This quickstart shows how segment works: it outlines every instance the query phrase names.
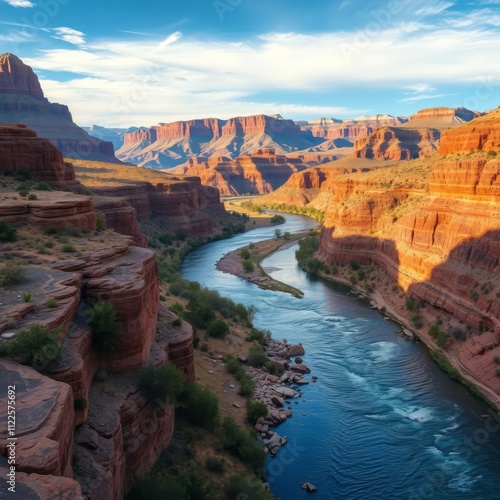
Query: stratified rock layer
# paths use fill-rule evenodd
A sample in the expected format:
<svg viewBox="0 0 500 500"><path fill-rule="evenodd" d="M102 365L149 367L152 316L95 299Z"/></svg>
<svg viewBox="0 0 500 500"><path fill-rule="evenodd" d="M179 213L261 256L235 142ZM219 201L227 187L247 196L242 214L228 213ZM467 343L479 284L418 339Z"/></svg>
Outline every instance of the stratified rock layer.
<svg viewBox="0 0 500 500"><path fill-rule="evenodd" d="M395 281L405 288L412 297L447 311L474 328L486 331L477 342L472 337L463 342L453 342L446 348L468 372L495 394L500 394L500 380L497 376L494 359L498 352L500 333L500 302L497 297L500 291L500 162L495 156L482 152L473 157L441 159L435 164L429 177L429 195L424 188L394 189L386 180L373 183L359 175L345 176L336 179L321 236L320 255L325 261L346 263L355 260L362 263L376 263L385 268ZM454 152L457 145L455 138L472 137L483 138L483 145L489 148L489 137L495 137L500 127L498 111L442 135L441 151Z"/></svg>
<svg viewBox="0 0 500 500"><path fill-rule="evenodd" d="M283 155L277 155L274 149L260 149L255 154L242 156L232 160L228 158L213 157L206 161L201 161L197 158L189 160L185 165L173 169L173 173L184 175L200 177L202 184L217 188L222 195L265 194L273 191L285 183L293 173L306 169L309 165L304 162L302 158L289 158Z"/></svg>

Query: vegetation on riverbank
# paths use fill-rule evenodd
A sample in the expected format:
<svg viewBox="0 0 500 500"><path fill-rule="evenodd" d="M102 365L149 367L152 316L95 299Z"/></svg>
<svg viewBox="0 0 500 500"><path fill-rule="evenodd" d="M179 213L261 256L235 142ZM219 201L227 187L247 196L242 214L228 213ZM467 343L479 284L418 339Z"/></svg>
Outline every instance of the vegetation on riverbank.
<svg viewBox="0 0 500 500"><path fill-rule="evenodd" d="M267 456L253 429L245 424L246 415L237 420L228 417L229 401L222 397L221 391L217 394L209 390L206 378L201 376L198 383L182 387L176 377L172 378L174 387L160 382L169 374L151 366L143 374L143 389L150 394L159 391L158 398L174 401L179 408L176 414L176 438L150 473L135 485L128 498L168 498L212 500L237 498L239 494L246 494L249 499L272 499L273 495L265 491L257 474L263 466ZM238 225L226 227L221 235L209 238L189 238L180 233L174 235L146 229L150 245L157 253L161 294L159 299L173 312L179 316L179 320L169 320L169 325L180 327L183 319L192 324L195 337L197 363L209 361L214 356L211 345L233 349L236 342L251 335L254 308L238 304L215 291L203 287L198 283L181 279L180 268L183 258L202 244L228 237L245 229ZM241 391L245 398L251 396L254 382L244 369ZM232 375L227 373L225 377L231 379ZM160 323L165 319L159 318Z"/></svg>
<svg viewBox="0 0 500 500"><path fill-rule="evenodd" d="M281 236L281 232L276 234L276 238L260 242L243 247L223 257L217 264L218 269L241 277L246 280L255 284L261 288L291 294L298 298L303 297L303 292L289 285L274 279L266 273L261 264L264 259L284 246L305 236L302 234L290 235L288 232Z"/></svg>

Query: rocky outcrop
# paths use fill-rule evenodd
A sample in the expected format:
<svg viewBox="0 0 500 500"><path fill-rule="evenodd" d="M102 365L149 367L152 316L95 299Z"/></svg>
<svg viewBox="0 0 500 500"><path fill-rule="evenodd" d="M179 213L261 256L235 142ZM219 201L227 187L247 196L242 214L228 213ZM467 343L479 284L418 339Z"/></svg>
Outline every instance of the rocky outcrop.
<svg viewBox="0 0 500 500"><path fill-rule="evenodd" d="M72 193L53 191L55 192L37 192L37 200L17 199L0 200L0 218L11 224L21 222L44 228L52 227L58 229L62 229L68 225L79 229L90 230L96 230L96 214L93 209L92 200L87 196L76 195Z"/></svg>
<svg viewBox="0 0 500 500"><path fill-rule="evenodd" d="M497 109L488 114L476 119L467 126L444 131L439 151L443 155L458 152L470 152L471 150L500 151L500 108Z"/></svg>
<svg viewBox="0 0 500 500"><path fill-rule="evenodd" d="M4 384L1 394L2 399L7 398L7 389L9 385L15 386L16 398L16 417L15 434L18 439L15 450L16 470L28 474L37 474L49 476L73 477L72 464L73 429L73 397L71 389L67 384L57 382L46 377L29 367L22 366L12 361L0 359L0 368ZM7 456L7 436L3 432L0 438L0 451L2 455ZM4 422L7 422L7 404L2 404L0 415ZM73 489L78 492L78 487Z"/></svg>
<svg viewBox="0 0 500 500"><path fill-rule="evenodd" d="M108 161L109 162L118 161L114 155L114 149L112 143L99 140L91 136L73 122L71 114L67 106L55 103L51 103L45 98L37 76L30 67L26 65L15 55L7 53L0 55L0 122L12 124L25 124L35 131L42 137L49 139L67 158L82 158Z"/></svg>
<svg viewBox="0 0 500 500"><path fill-rule="evenodd" d="M44 100L44 95L37 76L30 67L24 64L19 58L12 54L6 53L0 55L0 92L16 94L25 94L40 100Z"/></svg>
<svg viewBox="0 0 500 500"><path fill-rule="evenodd" d="M171 171L177 174L200 177L202 184L217 188L222 195L265 194L273 191L285 183L293 173L306 169L308 165L300 158L289 158L283 155L276 155L275 149L260 149L254 154L241 156L233 160L227 158L213 157L206 161L201 161L197 158L189 160L185 165L176 168Z"/></svg>
<svg viewBox="0 0 500 500"><path fill-rule="evenodd" d="M277 190L261 198L260 202L268 206L275 205L293 206L302 207L308 206L320 210L325 210L333 191L332 184L337 176L343 175L348 173L363 172L369 171L369 168L363 167L360 163L359 167L349 167L345 166L341 167L315 167L293 174L285 184Z"/></svg>
<svg viewBox="0 0 500 500"><path fill-rule="evenodd" d="M428 121L429 120L434 120L434 128L442 128L450 125L458 126L463 124L469 122L480 115L480 113L462 107L458 108L436 107L434 108L427 108L423 109L411 116L407 125L410 127L418 126L416 122Z"/></svg>
<svg viewBox="0 0 500 500"><path fill-rule="evenodd" d="M459 361L462 367L495 394L500 394L500 381L496 375L494 356L498 356L500 329L500 303L496 297L500 292L498 277L500 272L500 161L485 151L468 158L439 159L432 168L428 185L396 189L386 182L392 171L388 169L385 178L379 174L343 176L336 179L321 236L320 257L326 261L347 263L353 260L363 263L375 263L383 267L395 281L403 287L411 297L446 311L473 328L482 331L488 330L477 340L470 335L465 341L450 342L446 349L449 354ZM495 130L497 118L495 112L443 135L442 150L455 152L454 137L465 137L470 130ZM481 134L487 148L490 131Z"/></svg>
<svg viewBox="0 0 500 500"><path fill-rule="evenodd" d="M354 153L357 158L368 158L396 160L408 160L428 155L437 150L440 132L434 129L417 129L390 127L383 127L378 129L367 137L356 141L354 148Z"/></svg>
<svg viewBox="0 0 500 500"><path fill-rule="evenodd" d="M395 127L404 123L408 120L403 117L394 117L390 115L376 115L372 116L362 116L353 120L340 120L332 118L321 118L305 122L299 122L302 130L310 132L313 136L329 140L333 140L341 138L349 140L353 143L357 140L366 137L375 130L381 127Z"/></svg>
<svg viewBox="0 0 500 500"><path fill-rule="evenodd" d="M139 170L135 167L121 166L91 162L75 161L75 167L78 178L96 194L106 198L119 198L134 208L139 219L143 220L155 215L158 222L165 231L174 233L182 231L191 236L210 236L214 230L213 214L224 213L224 208L220 201L219 190L208 186L202 186L199 177L177 176L146 169ZM118 231L121 223L113 226L114 215L119 208L105 201L97 203L110 225Z"/></svg>

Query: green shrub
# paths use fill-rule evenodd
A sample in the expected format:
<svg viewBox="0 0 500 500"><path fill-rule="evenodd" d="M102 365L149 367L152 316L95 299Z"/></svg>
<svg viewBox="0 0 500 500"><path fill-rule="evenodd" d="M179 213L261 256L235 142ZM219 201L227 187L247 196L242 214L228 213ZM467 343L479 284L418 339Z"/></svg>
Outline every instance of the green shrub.
<svg viewBox="0 0 500 500"><path fill-rule="evenodd" d="M208 389L198 384L194 383L189 386L187 390L187 398L185 401L185 405L184 412L188 420L193 424L213 431L218 425L220 420L219 409L219 401L216 395Z"/></svg>
<svg viewBox="0 0 500 500"><path fill-rule="evenodd" d="M412 324L417 328L421 328L423 325L423 319L421 315L418 311L414 311L409 315L409 319Z"/></svg>
<svg viewBox="0 0 500 500"><path fill-rule="evenodd" d="M43 181L35 184L34 187L35 190L44 191L52 191L52 189L50 185L47 182Z"/></svg>
<svg viewBox="0 0 500 500"><path fill-rule="evenodd" d="M16 241L17 237L16 233L16 229L8 224L3 220L0 220L0 242L11 242Z"/></svg>
<svg viewBox="0 0 500 500"><path fill-rule="evenodd" d="M25 196L26 198L29 194L29 190L25 189L19 191L19 195L24 198Z"/></svg>
<svg viewBox="0 0 500 500"><path fill-rule="evenodd" d="M412 298L407 296L405 299L405 306L408 311L414 311L416 308L416 303Z"/></svg>
<svg viewBox="0 0 500 500"><path fill-rule="evenodd" d="M234 475L229 480L224 490L227 500L273 500L274 496L268 491L264 487L261 481L253 477L242 475Z"/></svg>
<svg viewBox="0 0 500 500"><path fill-rule="evenodd" d="M23 294L23 301L27 303L31 302L32 296L30 293L27 292Z"/></svg>
<svg viewBox="0 0 500 500"><path fill-rule="evenodd" d="M266 354L263 348L260 344L255 344L249 349L248 362L250 366L258 367L262 366L266 363L268 359Z"/></svg>
<svg viewBox="0 0 500 500"><path fill-rule="evenodd" d="M429 329L429 335L435 339L438 346L442 347L448 342L449 338L449 334L443 331L439 328L441 323L440 324L437 320Z"/></svg>
<svg viewBox="0 0 500 500"><path fill-rule="evenodd" d="M279 375L283 373L284 372L284 368L280 363L273 361L269 361L265 363L265 366L268 372L272 375Z"/></svg>
<svg viewBox="0 0 500 500"><path fill-rule="evenodd" d="M105 220L105 218L101 216L97 216L96 225L96 230L101 231L105 231L107 228Z"/></svg>
<svg viewBox="0 0 500 500"><path fill-rule="evenodd" d="M166 296L165 296L161 294L160 293L159 300L162 302L166 302L167 300Z"/></svg>
<svg viewBox="0 0 500 500"><path fill-rule="evenodd" d="M249 250L245 249L243 249L240 253L241 258L245 260L247 260L249 259L251 254L250 254Z"/></svg>
<svg viewBox="0 0 500 500"><path fill-rule="evenodd" d="M64 244L61 248L62 251L66 253L71 253L75 252L75 248L72 244L68 243L69 244Z"/></svg>
<svg viewBox="0 0 500 500"><path fill-rule="evenodd" d="M38 199L37 195L33 193L32 193L28 195L28 200L29 200L33 201Z"/></svg>
<svg viewBox="0 0 500 500"><path fill-rule="evenodd" d="M229 328L227 323L221 319L215 319L208 324L207 331L208 336L216 338L225 338L229 332Z"/></svg>
<svg viewBox="0 0 500 500"><path fill-rule="evenodd" d="M52 297L51 296L46 302L47 307L51 308L55 308L58 306L58 302L56 298Z"/></svg>
<svg viewBox="0 0 500 500"><path fill-rule="evenodd" d="M244 372L239 378L240 386L239 394L246 397L253 395L254 385L252 378L248 373Z"/></svg>
<svg viewBox="0 0 500 500"><path fill-rule="evenodd" d="M247 419L251 424L255 424L260 417L266 417L268 413L268 409L265 403L261 401L255 401L250 399L246 401L246 411Z"/></svg>
<svg viewBox="0 0 500 500"><path fill-rule="evenodd" d="M352 260L349 263L350 268L354 271L356 271L360 269L360 266L356 261Z"/></svg>
<svg viewBox="0 0 500 500"><path fill-rule="evenodd" d="M171 404L178 402L180 395L186 392L187 382L185 375L173 364L169 362L157 367L150 365L142 370L140 376L140 389L148 398L159 399L164 402Z"/></svg>
<svg viewBox="0 0 500 500"><path fill-rule="evenodd" d="M487 154L488 156L495 157L497 156L497 153L493 150L489 150Z"/></svg>
<svg viewBox="0 0 500 500"><path fill-rule="evenodd" d="M267 455L262 444L258 442L254 436L244 429L239 426L232 417L225 417L222 425L224 433L223 435L224 443L224 447L230 452L239 458L243 463L257 471L261 469L265 462Z"/></svg>
<svg viewBox="0 0 500 500"><path fill-rule="evenodd" d="M52 226L51 226L44 229L44 233L48 235L54 235L59 233L58 229Z"/></svg>
<svg viewBox="0 0 500 500"><path fill-rule="evenodd" d="M61 350L59 344L60 331L56 329L50 332L43 326L39 324L33 324L30 328L21 330L17 335L7 346L7 355L16 359L25 364L29 364L38 371L42 371L54 366L59 362Z"/></svg>
<svg viewBox="0 0 500 500"><path fill-rule="evenodd" d="M225 364L226 368L230 373L235 374L242 368L240 362L232 355L227 355L225 359Z"/></svg>
<svg viewBox="0 0 500 500"><path fill-rule="evenodd" d="M278 214L274 215L273 215L270 220L271 224L282 224L286 222L286 219L282 216Z"/></svg>
<svg viewBox="0 0 500 500"><path fill-rule="evenodd" d="M184 306L180 303L176 302L178 303L175 303L169 307L170 311L174 312L177 315L181 317L184 311Z"/></svg>
<svg viewBox="0 0 500 500"><path fill-rule="evenodd" d="M475 302L479 299L479 295L475 290L471 290L469 293L469 297Z"/></svg>
<svg viewBox="0 0 500 500"><path fill-rule="evenodd" d="M88 315L93 333L93 339L98 348L107 351L113 351L117 349L120 335L120 325L116 317L116 312L113 305L108 302L97 302L88 310Z"/></svg>
<svg viewBox="0 0 500 500"><path fill-rule="evenodd" d="M249 342L257 341L260 344L267 347L268 341L271 337L271 332L268 330L262 330L254 328L251 328L249 335L247 336L245 340Z"/></svg>
<svg viewBox="0 0 500 500"><path fill-rule="evenodd" d="M4 267L0 269L0 286L5 287L9 287L16 284L20 284L24 280L25 274L25 270L24 266L20 263L15 261L10 260L5 263Z"/></svg>
<svg viewBox="0 0 500 500"><path fill-rule="evenodd" d="M243 263L243 269L247 272L253 272L255 268L253 263L252 262L248 260L244 260Z"/></svg>

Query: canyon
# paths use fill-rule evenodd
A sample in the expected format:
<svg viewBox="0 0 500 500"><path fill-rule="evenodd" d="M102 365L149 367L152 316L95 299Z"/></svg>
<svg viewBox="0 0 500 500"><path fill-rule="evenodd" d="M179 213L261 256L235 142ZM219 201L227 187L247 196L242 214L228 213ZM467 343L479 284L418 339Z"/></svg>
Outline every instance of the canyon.
<svg viewBox="0 0 500 500"><path fill-rule="evenodd" d="M325 211L325 219L321 234L319 256L324 262L378 264L414 300L440 309L480 332L480 336L469 335L465 340L450 339L441 351L455 361L463 373L471 375L494 403L498 404L500 381L496 374L496 358L499 354L500 320L500 284L498 277L500 270L500 204L500 163L496 153L500 148L497 139L500 128L500 113L498 109L467 124L443 133L440 145L441 155L400 165L386 169L378 169L366 174L345 174L336 177L330 188L331 196ZM435 342L423 331L422 336L436 350ZM473 144L475 153L468 151ZM468 150L466 156L459 152Z"/></svg>
<svg viewBox="0 0 500 500"><path fill-rule="evenodd" d="M204 161L199 158L190 159L185 164L168 171L175 174L200 177L202 185L216 187L223 196L234 196L248 194L265 194L273 191L283 185L294 173L299 172L317 163L332 161L336 157L332 156L297 155L295 157L277 154L274 149L259 149L254 153L237 157L233 160L226 157L212 157Z"/></svg>
<svg viewBox="0 0 500 500"><path fill-rule="evenodd" d="M0 123L23 124L38 133L40 137L48 138L67 158L79 158L112 162L118 162L114 153L113 143L95 138L74 123L72 116L67 106L61 104L49 102L45 97L37 76L31 68L23 63L16 55L5 53L0 56Z"/></svg>
<svg viewBox="0 0 500 500"><path fill-rule="evenodd" d="M113 164L83 161L77 168L64 160L60 151L48 140L22 125L0 125L0 171L5 181L0 189L0 220L17 228L17 242L2 243L1 256L8 254L22 264L26 274L23 282L2 292L0 334L8 334L0 340L2 348L12 335L35 324L58 332L62 358L55 366L46 363L37 371L14 360L0 358L0 371L17 387L18 436L23 436L16 449L17 492L28 498L122 498L136 477L145 474L168 446L174 430L174 408L146 398L139 388L139 370L148 364L158 366L169 360L183 371L189 381L194 381L193 328L180 320L159 301L158 267L155 252L148 247L138 222L156 218L163 220L162 231L185 231L189 235L212 235L218 230L215 220L225 214L216 189L202 186L198 178L179 178L156 172L140 176L140 181L134 180L137 169ZM111 352L96 348L89 318L89 307L100 300L112 304L121 330L119 343ZM44 184L29 198L12 188L19 183L17 175ZM70 254L57 249L50 235L59 231L71 233ZM0 472L7 474L6 435L0 435ZM157 336L158 314L160 310L164 321L161 336ZM99 218L104 219L109 229L99 229ZM6 418L7 405L2 405L0 418ZM18 298L29 291L30 301ZM105 183L106 173L114 182Z"/></svg>

